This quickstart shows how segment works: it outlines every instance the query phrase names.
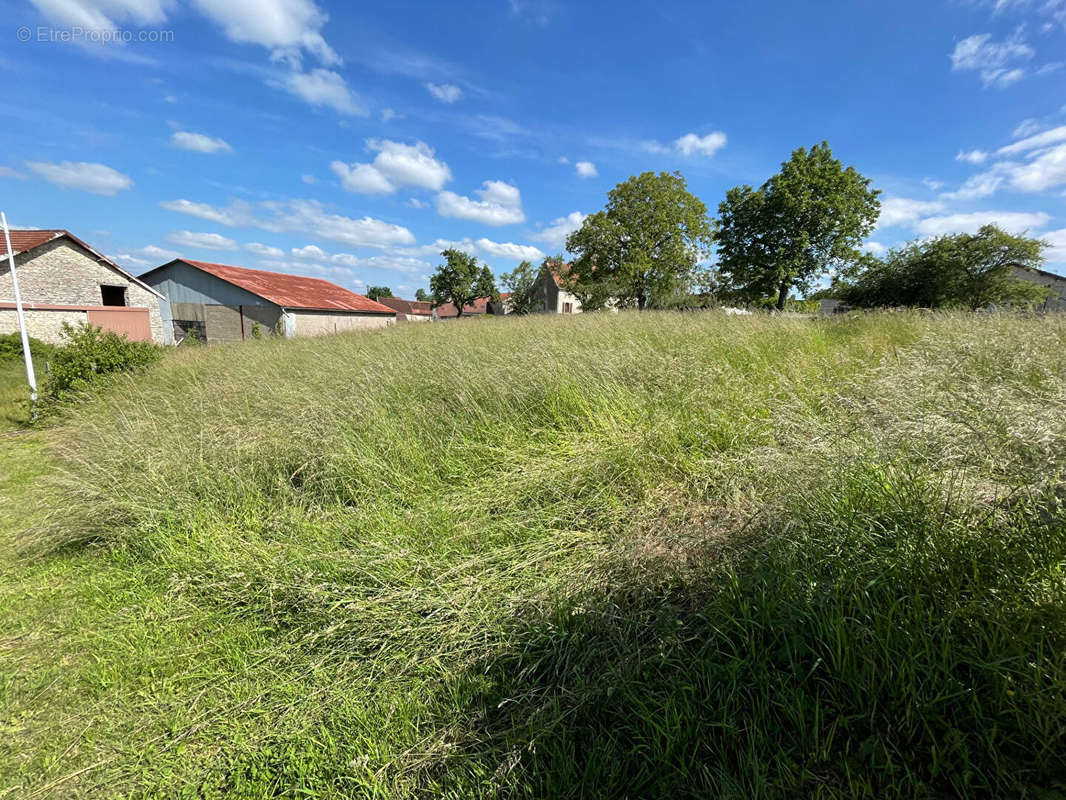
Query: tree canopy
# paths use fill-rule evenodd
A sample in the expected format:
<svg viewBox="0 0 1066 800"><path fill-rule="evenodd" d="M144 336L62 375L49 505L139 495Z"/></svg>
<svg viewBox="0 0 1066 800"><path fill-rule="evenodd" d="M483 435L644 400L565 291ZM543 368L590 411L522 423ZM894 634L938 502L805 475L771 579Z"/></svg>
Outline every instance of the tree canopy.
<svg viewBox="0 0 1066 800"><path fill-rule="evenodd" d="M423 302L432 301L432 296L422 288L418 288L415 293L415 299L418 301Z"/></svg>
<svg viewBox="0 0 1066 800"><path fill-rule="evenodd" d="M492 274L487 265L480 265L475 257L457 249L446 249L441 254L446 260L430 278L430 288L432 292L434 307L450 302L457 308L458 316L462 316L464 307L479 297L488 297L494 300L499 298Z"/></svg>
<svg viewBox="0 0 1066 800"><path fill-rule="evenodd" d="M536 293L536 280L539 273L529 261L523 261L511 272L500 274L501 283L511 293L509 300L511 313L522 315L533 313L539 308L540 300Z"/></svg>
<svg viewBox="0 0 1066 800"><path fill-rule="evenodd" d="M880 212L879 191L870 188L870 180L833 157L826 141L807 150L799 147L777 173L757 190L748 185L732 188L719 208L716 230L719 270L725 293L747 301L773 300L778 310L784 309L791 290L808 291L818 278L854 262L860 256L859 247L875 224Z"/></svg>
<svg viewBox="0 0 1066 800"><path fill-rule="evenodd" d="M861 307L884 307L905 306L935 308L963 308L976 309L1000 305L1028 305L1043 300L1049 291L1035 283L1018 279L1012 273L1012 267L1039 268L1043 261L1042 253L1047 244L1036 238L1010 234L994 225L985 225L975 234L947 235L910 243L887 253L882 259L869 258L856 270L837 281L834 294L850 304Z"/></svg>
<svg viewBox="0 0 1066 800"><path fill-rule="evenodd" d="M390 288L386 286L372 286L367 288L366 296L371 299L376 301L381 298L388 298L394 296Z"/></svg>
<svg viewBox="0 0 1066 800"><path fill-rule="evenodd" d="M686 182L679 173L645 172L619 184L609 192L605 209L586 217L581 227L567 238L566 248L576 256L563 278L587 311L611 296L620 306L633 305L640 309L647 307L654 297L670 295L686 281L698 263L711 250L712 230L705 204L687 190Z"/></svg>

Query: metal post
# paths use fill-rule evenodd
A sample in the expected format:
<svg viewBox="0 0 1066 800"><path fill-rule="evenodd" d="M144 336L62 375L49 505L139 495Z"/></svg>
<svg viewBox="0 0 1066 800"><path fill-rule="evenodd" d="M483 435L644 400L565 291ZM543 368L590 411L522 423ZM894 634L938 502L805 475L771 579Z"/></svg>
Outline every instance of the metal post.
<svg viewBox="0 0 1066 800"><path fill-rule="evenodd" d="M10 272L12 281L18 321L20 331L28 384L31 391L31 400L35 408L37 400L37 385L21 299L13 251L6 216L3 212L0 212L0 222L3 228Z"/></svg>

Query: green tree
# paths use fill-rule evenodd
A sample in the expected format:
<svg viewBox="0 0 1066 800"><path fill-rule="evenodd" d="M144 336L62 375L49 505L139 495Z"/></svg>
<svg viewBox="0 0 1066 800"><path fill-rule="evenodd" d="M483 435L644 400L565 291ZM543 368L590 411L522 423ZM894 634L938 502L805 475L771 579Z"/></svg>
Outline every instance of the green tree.
<svg viewBox="0 0 1066 800"><path fill-rule="evenodd" d="M536 293L536 281L538 273L529 261L523 261L511 272L501 274L500 279L502 284L511 294L509 300L511 312L520 315L533 313L539 308L540 300Z"/></svg>
<svg viewBox="0 0 1066 800"><path fill-rule="evenodd" d="M415 300L422 302L427 302L432 300L432 296L422 288L418 288L415 293Z"/></svg>
<svg viewBox="0 0 1066 800"><path fill-rule="evenodd" d="M479 297L488 297L493 300L498 300L498 294L492 274L487 266L479 264L475 257L457 249L446 249L441 254L446 260L430 278L430 288L432 293L434 306L450 302L457 308L458 316L462 316L464 307Z"/></svg>
<svg viewBox="0 0 1066 800"><path fill-rule="evenodd" d="M646 308L655 296L668 296L686 282L698 263L709 251L712 240L712 230L704 203L688 191L685 180L679 173L647 172L619 184L608 193L608 201L604 210L586 217L581 227L567 238L566 248L576 256L567 272L571 291L581 299L582 293L588 294L590 311L605 295L614 297L620 305L635 305L640 309Z"/></svg>
<svg viewBox="0 0 1066 800"><path fill-rule="evenodd" d="M372 286L367 289L366 296L371 299L376 301L382 297L389 298L394 296L390 288L386 286Z"/></svg>
<svg viewBox="0 0 1066 800"><path fill-rule="evenodd" d="M756 190L746 185L731 189L719 207L716 231L719 270L727 294L749 301L773 300L778 311L784 309L791 290L809 291L817 279L833 269L845 268L860 257L859 246L875 225L880 212L879 191L870 188L870 180L834 158L826 141L807 150L801 147L793 152L790 160L783 163L780 171Z"/></svg>
<svg viewBox="0 0 1066 800"><path fill-rule="evenodd" d="M994 225L985 225L975 234L962 233L913 242L891 251L882 259L868 258L861 267L836 282L836 295L850 304L861 307L883 307L904 306L934 308L962 308L977 309L1000 305L1030 305L1041 302L1048 294L1046 287L1014 277L1012 267L1039 268L1043 262L1043 250L1047 245L1039 239L1010 234Z"/></svg>

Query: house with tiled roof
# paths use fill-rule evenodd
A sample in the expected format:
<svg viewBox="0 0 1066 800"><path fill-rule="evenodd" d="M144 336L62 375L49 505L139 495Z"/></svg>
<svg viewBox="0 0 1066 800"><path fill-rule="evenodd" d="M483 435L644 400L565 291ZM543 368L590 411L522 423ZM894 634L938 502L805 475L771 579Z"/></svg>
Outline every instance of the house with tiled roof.
<svg viewBox="0 0 1066 800"><path fill-rule="evenodd" d="M190 336L209 342L240 341L273 333L284 336L308 336L385 327L395 322L395 310L323 279L178 258L143 274L140 279L166 297L165 314L173 328L175 340L179 342Z"/></svg>
<svg viewBox="0 0 1066 800"><path fill-rule="evenodd" d="M62 343L63 324L91 324L120 334L132 340L168 342L168 331L162 320L162 294L129 273L111 259L65 229L15 229L9 231L11 246L27 328L30 336L55 344ZM18 331L17 315L6 241L0 231L0 334Z"/></svg>
<svg viewBox="0 0 1066 800"><path fill-rule="evenodd" d="M578 313L582 310L580 300L567 290L560 274L555 264L545 260L534 283L536 296L540 299L539 313L567 314Z"/></svg>
<svg viewBox="0 0 1066 800"><path fill-rule="evenodd" d="M510 307L508 301L511 293L501 293L498 302L486 296L477 298L463 306L462 318L488 315L501 315L510 313ZM433 311L434 319L440 320L457 318L460 316L454 303L448 302L434 307Z"/></svg>
<svg viewBox="0 0 1066 800"><path fill-rule="evenodd" d="M396 322L424 322L432 320L433 314L432 304L427 301L407 300L395 297L381 297L376 301L396 311Z"/></svg>

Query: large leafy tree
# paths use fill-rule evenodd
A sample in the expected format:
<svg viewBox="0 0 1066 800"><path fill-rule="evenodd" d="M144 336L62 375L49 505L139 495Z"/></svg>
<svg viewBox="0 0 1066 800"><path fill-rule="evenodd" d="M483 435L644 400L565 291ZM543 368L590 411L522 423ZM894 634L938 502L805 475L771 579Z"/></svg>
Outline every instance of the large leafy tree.
<svg viewBox="0 0 1066 800"><path fill-rule="evenodd" d="M421 302L432 301L432 296L422 288L418 288L415 293L415 299Z"/></svg>
<svg viewBox="0 0 1066 800"><path fill-rule="evenodd" d="M538 273L529 261L523 261L511 272L501 274L500 279L502 284L511 293L509 300L511 313L522 315L535 312L539 306L540 300L536 293L536 281Z"/></svg>
<svg viewBox="0 0 1066 800"><path fill-rule="evenodd" d="M1039 268L1043 262L1043 250L1047 245L1039 239L1010 234L994 225L985 225L975 234L947 235L910 243L887 253L883 259L868 258L860 267L836 282L835 294L850 304L861 307L884 307L905 306L935 308L947 307L976 309L999 305L1027 305L1042 301L1049 291L1038 284L1016 278L1011 267Z"/></svg>
<svg viewBox="0 0 1066 800"><path fill-rule="evenodd" d="M687 190L686 182L679 173L645 172L619 184L608 193L608 201L604 210L586 217L581 227L567 238L566 247L575 257L565 277L572 284L568 288L585 303L582 294L588 296L591 305L598 303L609 293L619 305L645 309L655 297L669 295L686 282L698 263L711 249L712 231L705 204Z"/></svg>
<svg viewBox="0 0 1066 800"><path fill-rule="evenodd" d="M446 260L430 278L430 287L435 307L451 301L457 309L458 316L462 316L464 307L479 297L488 297L493 300L498 299L498 294L492 274L487 266L479 264L474 256L456 249L446 249L441 254Z"/></svg>
<svg viewBox="0 0 1066 800"><path fill-rule="evenodd" d="M394 296L390 288L386 286L372 286L367 289L366 297L376 301L381 298L388 298Z"/></svg>
<svg viewBox="0 0 1066 800"><path fill-rule="evenodd" d="M860 257L860 245L875 225L880 212L879 191L870 188L870 180L833 157L827 142L808 149L798 148L780 170L757 190L748 185L732 188L720 205L716 228L719 270L726 292L749 302L772 300L780 311L784 309L791 290L809 291L817 279L836 269L846 268Z"/></svg>

